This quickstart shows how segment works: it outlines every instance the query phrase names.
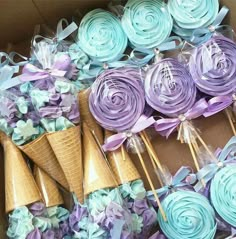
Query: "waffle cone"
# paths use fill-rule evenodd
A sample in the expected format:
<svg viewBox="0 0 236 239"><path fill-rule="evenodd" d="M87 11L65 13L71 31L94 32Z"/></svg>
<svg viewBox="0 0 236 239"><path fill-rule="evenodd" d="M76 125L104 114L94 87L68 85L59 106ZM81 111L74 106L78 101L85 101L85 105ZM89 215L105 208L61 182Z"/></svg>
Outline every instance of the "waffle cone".
<svg viewBox="0 0 236 239"><path fill-rule="evenodd" d="M39 167L35 166L34 169L34 176L39 189L43 198L44 202L47 208L48 207L57 206L63 204L63 199L61 195L57 186L56 182L41 169Z"/></svg>
<svg viewBox="0 0 236 239"><path fill-rule="evenodd" d="M75 193L81 203L83 203L84 196L83 193L83 167L82 163L81 140L81 131L79 126L73 127L69 129L53 133L47 135L48 140L55 154L62 169L69 184L70 191Z"/></svg>
<svg viewBox="0 0 236 239"><path fill-rule="evenodd" d="M112 170L119 185L120 184L121 184L133 181L141 178L141 177L137 169L133 163L129 155L125 149L124 148L123 153L121 148L120 148L116 150L107 154L108 160ZM106 130L105 132L105 136L106 138L112 135L112 132Z"/></svg>
<svg viewBox="0 0 236 239"><path fill-rule="evenodd" d="M90 90L88 89L80 92L78 98L79 96L79 100L80 114L82 122L85 122L88 126L94 133L97 138L99 143L102 144L103 144L103 133L102 128L98 125L96 121L90 112L89 107L89 98Z"/></svg>
<svg viewBox="0 0 236 239"><path fill-rule="evenodd" d="M46 134L45 134L33 141L23 146L20 146L20 149L38 166L46 172L50 176L65 188L69 189L68 183L60 165L58 162L56 157L47 139Z"/></svg>
<svg viewBox="0 0 236 239"><path fill-rule="evenodd" d="M5 173L5 207L7 213L13 210L18 207L27 205L41 200L41 196L39 190L33 177L20 151L13 143L9 138L5 138L3 143L4 149Z"/></svg>
<svg viewBox="0 0 236 239"><path fill-rule="evenodd" d="M88 126L84 123L83 126L83 143L84 165L84 185L85 195L87 195L97 190L102 189L115 187L118 185L117 184L107 163L105 160L103 155L95 140L93 135L90 130Z"/></svg>

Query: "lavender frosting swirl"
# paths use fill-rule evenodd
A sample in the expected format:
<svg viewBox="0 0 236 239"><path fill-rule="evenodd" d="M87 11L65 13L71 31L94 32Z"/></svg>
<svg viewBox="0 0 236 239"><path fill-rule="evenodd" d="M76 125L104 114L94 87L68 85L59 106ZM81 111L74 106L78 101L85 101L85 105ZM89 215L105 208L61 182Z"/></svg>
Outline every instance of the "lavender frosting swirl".
<svg viewBox="0 0 236 239"><path fill-rule="evenodd" d="M145 104L144 90L141 79L141 73L139 70L130 68L119 68L121 69L109 70L104 72L100 75L92 86L91 93L89 98L89 102L90 110L96 120L106 129L115 131L120 132L131 129L131 127L135 124L142 114L144 110Z"/></svg>
<svg viewBox="0 0 236 239"><path fill-rule="evenodd" d="M192 78L190 74L186 68L180 63L174 59L167 58L154 65L147 71L144 83L147 103L154 109L159 112L167 116L172 117L178 117L179 115L184 113L194 105L196 99L196 95L197 91Z"/></svg>
<svg viewBox="0 0 236 239"><path fill-rule="evenodd" d="M214 96L226 95L231 94L235 92L236 84L236 44L229 39L222 36L215 36L201 46L195 49L189 63L189 68L192 75L195 83L199 90L207 94Z"/></svg>

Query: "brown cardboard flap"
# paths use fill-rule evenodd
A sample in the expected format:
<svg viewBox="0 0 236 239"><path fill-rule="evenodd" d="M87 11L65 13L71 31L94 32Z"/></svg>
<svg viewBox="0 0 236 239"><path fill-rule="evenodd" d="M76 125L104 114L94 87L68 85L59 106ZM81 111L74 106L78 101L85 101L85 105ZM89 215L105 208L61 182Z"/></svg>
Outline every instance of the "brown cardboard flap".
<svg viewBox="0 0 236 239"><path fill-rule="evenodd" d="M34 27L37 23L41 23L44 21L39 14L33 3L29 0L0 0L0 30L1 34L0 43L0 49L6 46L8 42L15 43L32 37Z"/></svg>

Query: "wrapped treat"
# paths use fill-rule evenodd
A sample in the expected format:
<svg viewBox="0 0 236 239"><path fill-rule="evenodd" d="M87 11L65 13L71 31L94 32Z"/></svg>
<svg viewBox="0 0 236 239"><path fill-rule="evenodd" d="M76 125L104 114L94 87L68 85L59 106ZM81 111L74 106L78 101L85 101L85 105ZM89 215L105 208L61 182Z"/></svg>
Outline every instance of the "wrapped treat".
<svg viewBox="0 0 236 239"><path fill-rule="evenodd" d="M81 21L80 26L78 32L78 39L77 46L73 46L76 52L78 52L77 56L73 58L75 62L79 59L79 64L81 64L79 74L79 80L85 79L94 78L100 73L105 70L109 68L115 68L124 66L129 63L128 56L124 54L127 46L128 41L126 36L123 30L120 22L118 18L111 13L101 9L95 9L86 14ZM90 61L84 66L84 60L88 61L86 60L86 55L90 58ZM80 52L80 49L86 54L84 55Z"/></svg>
<svg viewBox="0 0 236 239"><path fill-rule="evenodd" d="M154 123L154 119L152 117L148 118L144 113L145 105L144 89L142 83L142 72L136 69L130 68L121 68L113 70L108 70L100 75L92 86L89 101L90 111L99 124L107 130L115 131L118 133L107 138L103 147L104 151L113 151L119 148L123 148L123 144L126 140L128 148L137 154L147 177L150 185L155 195L156 199L159 204L158 196L156 195L154 186L146 167L141 153L143 152L143 144L137 133L143 135L141 131L143 131Z"/></svg>
<svg viewBox="0 0 236 239"><path fill-rule="evenodd" d="M167 3L168 9L174 20L174 25L173 29L174 33L175 33L183 38L196 44L199 44L206 41L214 34L216 30L223 30L224 26L220 26L229 9L227 7L223 7L219 13L219 0L213 0L209 1L207 0L203 0L196 2L192 2L190 3L186 1L181 2L181 4L178 0L174 0Z"/></svg>
<svg viewBox="0 0 236 239"><path fill-rule="evenodd" d="M204 196L194 192L192 187L185 181L186 177L192 172L189 168L183 167L178 171L173 178L167 170L165 175L161 174L163 181L166 186L162 188L157 190L162 200L162 205L167 217L167 221L164 221L159 210L158 215L158 221L161 229L165 236L170 239L181 238L185 239L190 238L199 238L204 239L206 238L213 239L216 233L217 225L216 223L214 210L211 206L208 200ZM152 201L153 199L152 192L148 192L148 198Z"/></svg>
<svg viewBox="0 0 236 239"><path fill-rule="evenodd" d="M91 221L98 224L102 228L106 231L106 235L101 238L107 238L115 236L115 235L120 238L125 238L125 234L129 239L132 234L131 222L131 214L127 209L117 187L117 183L101 151L96 142L92 133L86 124L83 124L84 166L84 191L87 198L88 211L91 216Z"/></svg>
<svg viewBox="0 0 236 239"><path fill-rule="evenodd" d="M203 192L209 199L216 211L218 215L219 225L219 229L223 223L228 225L228 230L231 231L231 227L236 227L236 222L234 200L234 196L233 198L236 173L236 163L235 159L236 143L236 138L234 135L219 154L217 159L213 160L208 157L203 164L203 168L197 173L197 180L203 180L209 185L205 190L199 182L194 186L195 190L199 192Z"/></svg>
<svg viewBox="0 0 236 239"><path fill-rule="evenodd" d="M153 65L146 71L146 75L144 83L147 103L154 109L164 115L170 117L169 119L162 118L156 121L155 126L157 132L167 138L175 131L178 129L178 140L187 143L193 158L196 169L201 169L197 160L197 156L199 149L198 141L202 144L205 149L210 152L209 148L203 140L198 132L191 122L191 120L195 119L203 115L207 111L208 105L204 98L197 101L197 90L192 77L187 68L181 63L176 60L177 59L166 58ZM214 157L212 152L210 156Z"/></svg>
<svg viewBox="0 0 236 239"><path fill-rule="evenodd" d="M143 49L149 49L157 47L167 40L172 30L173 22L171 15L168 11L167 6L164 2L157 0L151 1L147 0L140 2L133 0L129 0L126 4L124 9L124 13L121 20L123 28L132 46ZM150 21L149 19L153 19Z"/></svg>
<svg viewBox="0 0 236 239"><path fill-rule="evenodd" d="M211 96L216 96L209 101L208 113L206 112L205 116L210 116L225 109L226 114L228 118L232 129L234 134L236 134L235 128L232 122L233 116L229 107L233 104L233 111L234 109L235 95L236 91L235 86L235 77L236 73L235 69L236 63L234 57L236 50L236 44L228 38L221 36L215 36L201 46L196 48L191 51L191 56L189 62L189 70L193 77L194 82L199 90L204 93Z"/></svg>

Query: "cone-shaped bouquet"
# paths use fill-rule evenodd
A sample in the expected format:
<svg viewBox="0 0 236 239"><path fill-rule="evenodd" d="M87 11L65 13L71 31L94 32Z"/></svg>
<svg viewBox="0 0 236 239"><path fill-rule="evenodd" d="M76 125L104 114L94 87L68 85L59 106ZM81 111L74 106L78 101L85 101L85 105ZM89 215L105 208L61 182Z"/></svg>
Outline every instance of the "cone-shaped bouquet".
<svg viewBox="0 0 236 239"><path fill-rule="evenodd" d="M39 190L33 177L20 151L12 142L8 137L4 137L2 142L4 149L5 173L5 205L7 213L13 210L18 207L27 205L41 200L41 196Z"/></svg>
<svg viewBox="0 0 236 239"><path fill-rule="evenodd" d="M108 165L105 160L100 148L98 146L92 133L86 123L84 123L83 126L83 142L84 164L84 191L85 195L87 195L97 190L102 189L116 187L117 183L114 178Z"/></svg>
<svg viewBox="0 0 236 239"><path fill-rule="evenodd" d="M48 207L57 206L63 204L63 199L57 186L56 182L41 169L35 165L34 170L34 176L37 184L42 196L44 202L47 208Z"/></svg>
<svg viewBox="0 0 236 239"><path fill-rule="evenodd" d="M85 122L90 129L94 132L94 134L97 138L100 144L103 144L103 132L101 126L97 124L96 120L94 118L91 113L89 109L89 102L88 100L90 92L90 89L85 89L87 90L80 91L79 94L78 98L79 102L80 112L82 122Z"/></svg>
<svg viewBox="0 0 236 239"><path fill-rule="evenodd" d="M68 183L65 176L64 172L63 172L61 167L57 160L57 159L50 145L46 136L46 134L44 134L37 139L25 145L19 147L36 165L37 165L46 172L50 176L54 179L66 189L69 189Z"/></svg>
<svg viewBox="0 0 236 239"><path fill-rule="evenodd" d="M70 191L75 193L81 203L83 202L83 170L81 144L81 133L80 126L76 126L78 127L73 127L68 129L53 133L47 134L48 140L63 170L67 180L70 186Z"/></svg>
<svg viewBox="0 0 236 239"><path fill-rule="evenodd" d="M133 163L129 155L125 149L119 148L118 150L112 151L107 154L109 163L111 166L112 170L119 185L124 183L125 182L130 182L141 178L141 177L137 169ZM105 132L105 136L106 138L111 136L114 134L113 133L107 130Z"/></svg>

